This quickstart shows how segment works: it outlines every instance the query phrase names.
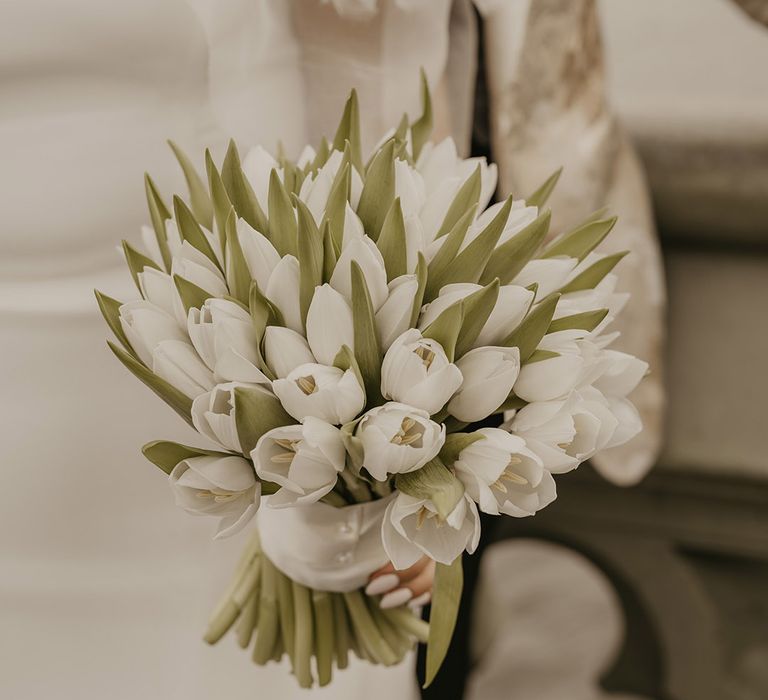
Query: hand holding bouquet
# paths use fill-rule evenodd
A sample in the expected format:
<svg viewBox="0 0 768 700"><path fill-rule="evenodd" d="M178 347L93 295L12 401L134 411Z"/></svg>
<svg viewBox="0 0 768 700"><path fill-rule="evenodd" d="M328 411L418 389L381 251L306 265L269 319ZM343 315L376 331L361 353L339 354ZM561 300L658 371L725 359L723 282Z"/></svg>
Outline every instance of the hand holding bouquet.
<svg viewBox="0 0 768 700"><path fill-rule="evenodd" d="M208 440L205 448L161 441L144 446L144 455L168 474L177 504L191 513L218 519L217 538L234 535L258 517L231 585L212 618L205 640L215 642L234 626L239 641L260 665L287 654L301 686L330 682L333 666L345 668L350 652L373 663L396 664L417 641L429 641L427 682L438 669L452 633L461 587L461 553L474 551L480 536L478 511L522 517L534 514L555 499L554 474L566 472L601 449L625 442L641 429L637 413L626 397L646 372L647 364L607 347L616 336L604 332L625 301L611 272L622 256L594 253L616 221L595 216L546 244L551 215L541 209L557 180L557 173L526 201L510 198L486 208L496 187L496 170L483 159L460 159L451 140L431 143L431 102L424 82L422 115L413 123L406 118L364 159L361 149L357 98L351 94L333 142L305 148L296 162L255 147L242 161L233 142L220 168L206 152L206 183L174 145L189 188L188 203L175 195L170 207L147 176L146 189L152 227L143 228L144 252L124 242L125 259L142 298L124 304L97 292L100 309L120 344L109 344L121 362ZM407 607L384 609L360 591L372 573L389 561L401 570L427 555L438 563L430 626ZM504 427L473 430L471 424L505 412Z"/></svg>

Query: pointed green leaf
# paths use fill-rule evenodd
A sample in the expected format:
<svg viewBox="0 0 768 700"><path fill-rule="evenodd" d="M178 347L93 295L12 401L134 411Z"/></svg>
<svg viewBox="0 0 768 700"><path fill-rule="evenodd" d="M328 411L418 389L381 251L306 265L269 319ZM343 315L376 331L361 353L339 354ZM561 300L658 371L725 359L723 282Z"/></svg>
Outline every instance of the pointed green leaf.
<svg viewBox="0 0 768 700"><path fill-rule="evenodd" d="M145 173L145 192L151 220L166 271L170 271L171 265L171 255L167 240L167 234L165 226L165 221L171 218L171 214L163 201L155 184L147 173Z"/></svg>
<svg viewBox="0 0 768 700"><path fill-rule="evenodd" d="M470 350L477 339L495 306L498 299L500 285L497 279L486 286L469 295L463 299L463 320L455 350L456 357L460 357Z"/></svg>
<svg viewBox="0 0 768 700"><path fill-rule="evenodd" d="M613 217L608 219L596 221L581 225L575 229L555 239L544 252L542 258L548 258L559 256L568 256L582 260L605 239L615 225L617 218Z"/></svg>
<svg viewBox="0 0 768 700"><path fill-rule="evenodd" d="M260 387L251 387L239 386L234 389L234 406L235 420L238 436L243 454L249 455L262 435L275 428L297 423L283 408L279 400L269 391Z"/></svg>
<svg viewBox="0 0 768 700"><path fill-rule="evenodd" d="M237 220L234 208L231 208L225 225L226 243L225 253L226 257L226 274L228 286L234 298L244 304L249 304L250 289L252 280L248 266L242 249L237 231Z"/></svg>
<svg viewBox="0 0 768 700"><path fill-rule="evenodd" d="M187 241L194 247L208 257L221 270L221 264L205 234L189 208L178 196L174 196L173 200L174 212L175 217L182 239Z"/></svg>
<svg viewBox="0 0 768 700"><path fill-rule="evenodd" d="M409 121L407 113L403 113L400 121L393 135L396 142L404 142L407 140L407 136L409 125Z"/></svg>
<svg viewBox="0 0 768 700"><path fill-rule="evenodd" d="M270 239L278 252L281 256L297 254L297 220L290 196L274 168L270 173L268 197Z"/></svg>
<svg viewBox="0 0 768 700"><path fill-rule="evenodd" d="M171 473L177 464L186 459L202 456L207 456L230 457L230 453L202 449L185 445L170 441L157 440L147 443L142 448L142 454L151 462L167 474Z"/></svg>
<svg viewBox="0 0 768 700"><path fill-rule="evenodd" d="M131 355L107 340L108 346L125 367L177 412L188 423L192 426L191 415L192 400L181 392L168 382L158 376Z"/></svg>
<svg viewBox="0 0 768 700"><path fill-rule="evenodd" d="M553 333L559 331L573 329L581 329L591 332L603 321L608 314L609 309L598 309L559 318L552 321L549 326L548 333Z"/></svg>
<svg viewBox="0 0 768 700"><path fill-rule="evenodd" d="M411 129L413 149L413 157L415 161L418 158L424 145L428 142L432 132L433 126L433 116L431 95L425 71L422 69L420 74L421 80L422 115L412 124Z"/></svg>
<svg viewBox="0 0 768 700"><path fill-rule="evenodd" d="M420 469L411 472L398 474L395 481L397 489L415 498L432 501L440 518L445 519L449 516L464 495L464 487L462 483L443 463L439 457L428 462Z"/></svg>
<svg viewBox="0 0 768 700"><path fill-rule="evenodd" d="M523 364L527 365L546 360L561 356L559 355L561 354L554 351L545 350L541 349L537 349L528 358Z"/></svg>
<svg viewBox="0 0 768 700"><path fill-rule="evenodd" d="M127 264L134 282L137 288L141 292L138 274L142 272L146 266L155 269L160 270L159 266L151 259L136 250L127 241L123 240L122 246Z"/></svg>
<svg viewBox="0 0 768 700"><path fill-rule="evenodd" d="M504 412L514 410L518 410L529 404L525 401L514 395L513 391L498 410L498 412ZM530 358L529 358L528 364L532 363Z"/></svg>
<svg viewBox="0 0 768 700"><path fill-rule="evenodd" d="M357 92L353 88L345 105L344 111L333 141L333 149L340 151L344 151L345 147L345 142L349 142L351 149L351 153L352 163L359 172L363 171L359 106Z"/></svg>
<svg viewBox="0 0 768 700"><path fill-rule="evenodd" d="M377 245L382 254L386 268L388 281L407 273L407 256L405 224L399 196L394 201L388 212L383 224Z"/></svg>
<svg viewBox="0 0 768 700"><path fill-rule="evenodd" d="M425 294L428 277L428 267L424 254L419 251L418 256L417 264L415 272L417 280L417 289L413 303L409 327L415 327L417 323L421 310Z"/></svg>
<svg viewBox="0 0 768 700"><path fill-rule="evenodd" d="M240 158L235 142L231 139L223 164L221 176L231 202L240 218L244 219L254 228L265 236L269 236L270 234L267 218L255 194L242 169Z"/></svg>
<svg viewBox="0 0 768 700"><path fill-rule="evenodd" d="M551 212L547 210L539 214L536 219L504 243L498 246L492 253L489 261L480 279L480 283L486 283L495 278L499 279L502 284L507 284L514 278L533 257L543 242L549 230L551 219Z"/></svg>
<svg viewBox="0 0 768 700"><path fill-rule="evenodd" d="M476 209L476 204L466 212L457 222L447 236L445 241L435 255L429 264L427 284L425 291L425 301L431 301L438 295L439 291L444 285L444 279L459 251L469 228L475 217Z"/></svg>
<svg viewBox="0 0 768 700"><path fill-rule="evenodd" d="M215 296L178 275L173 275L173 280L185 310L188 314L190 308L201 308L207 299L211 298Z"/></svg>
<svg viewBox="0 0 768 700"><path fill-rule="evenodd" d="M362 418L358 418L343 425L340 430L342 440L346 449L355 473L359 473L363 466L364 458L364 451L362 441L355 435L355 431L361 419Z"/></svg>
<svg viewBox="0 0 768 700"><path fill-rule="evenodd" d="M213 208L210 196L202 179L187 156L173 141L168 140L168 144L172 150L181 168L189 191L191 207L195 217L207 229L212 230L213 222Z"/></svg>
<svg viewBox="0 0 768 700"><path fill-rule="evenodd" d="M250 288L249 301L249 308L256 332L259 339L263 336L265 328L270 325L281 326L285 325L280 310L268 299L267 299L259 289L257 283L253 281Z"/></svg>
<svg viewBox="0 0 768 700"><path fill-rule="evenodd" d="M325 215L329 223L336 250L341 250L343 239L343 235L346 211L346 206L349 200L351 191L351 164L344 164L339 170L330 191L326 206Z"/></svg>
<svg viewBox="0 0 768 700"><path fill-rule="evenodd" d="M316 151L316 155L309 168L309 172L316 172L326 164L331 151L329 141L323 136Z"/></svg>
<svg viewBox="0 0 768 700"><path fill-rule="evenodd" d="M97 290L93 290L100 310L109 328L121 343L129 354L136 358L136 355L128 339L123 330L119 312L122 302L108 296Z"/></svg>
<svg viewBox="0 0 768 700"><path fill-rule="evenodd" d="M328 282L333 274L338 258L339 252L337 249L331 233L331 228L329 220L325 219L321 228L321 235L323 242L323 254L322 277L322 282Z"/></svg>
<svg viewBox="0 0 768 700"><path fill-rule="evenodd" d="M352 308L354 332L354 353L364 380L364 386L368 400L368 405L376 405L381 398L380 385L381 356L376 329L374 311L369 292L362 270L356 261L351 261Z"/></svg>
<svg viewBox="0 0 768 700"><path fill-rule="evenodd" d="M441 277L441 286L448 284L461 282L476 283L480 278L487 264L504 229L511 210L512 200L511 195L497 214L478 236L462 250L448 266L445 272Z"/></svg>
<svg viewBox="0 0 768 700"><path fill-rule="evenodd" d="M463 584L462 556L460 554L451 565L445 565L440 563L436 564L435 579L433 587L431 612L429 623L429 637L427 645L427 652L424 688L428 687L432 682L437 674L446 656L453 634L460 606Z"/></svg>
<svg viewBox="0 0 768 700"><path fill-rule="evenodd" d="M599 284L628 253L628 251L625 251L604 257L599 260L578 275L560 290L563 294L567 293L593 289Z"/></svg>
<svg viewBox="0 0 768 700"><path fill-rule="evenodd" d="M564 168L560 167L551 175L544 182L536 191L525 200L527 206L534 206L541 208L548 200L551 194L555 188Z"/></svg>
<svg viewBox="0 0 768 700"><path fill-rule="evenodd" d="M374 157L367 171L357 211L367 235L376 241L387 213L395 197L395 189L394 140L390 139L381 148Z"/></svg>
<svg viewBox="0 0 768 700"><path fill-rule="evenodd" d="M212 158L210 151L206 148L205 155L205 161L209 187L211 194L214 217L219 238L223 250L224 250L226 237L225 229L227 220L232 204L220 174Z"/></svg>
<svg viewBox="0 0 768 700"><path fill-rule="evenodd" d="M478 205L481 191L481 166L478 164L477 168L462 184L447 211L443 221L434 239L439 238L447 234L454 228L456 224L465 214L469 210L474 206Z"/></svg>
<svg viewBox="0 0 768 700"><path fill-rule="evenodd" d="M439 453L440 458L445 465L450 468L458 459L461 452L466 448L485 437L477 432L464 433L456 432L446 436L445 442Z"/></svg>
<svg viewBox="0 0 768 700"><path fill-rule="evenodd" d="M548 330L558 301L560 297L560 293L553 293L546 297L534 307L521 323L500 345L508 347L519 347L520 357L521 364L529 359Z"/></svg>
<svg viewBox="0 0 768 700"><path fill-rule="evenodd" d="M422 333L423 337L432 338L441 344L450 362L453 362L456 355L456 345L462 326L464 316L463 311L463 300L459 300L443 311Z"/></svg>
<svg viewBox="0 0 768 700"><path fill-rule="evenodd" d="M296 198L298 213L298 258L300 269L299 291L300 295L300 307L302 322L305 321L316 287L321 284L322 279L323 257L322 240L314 219L310 211L302 201Z"/></svg>

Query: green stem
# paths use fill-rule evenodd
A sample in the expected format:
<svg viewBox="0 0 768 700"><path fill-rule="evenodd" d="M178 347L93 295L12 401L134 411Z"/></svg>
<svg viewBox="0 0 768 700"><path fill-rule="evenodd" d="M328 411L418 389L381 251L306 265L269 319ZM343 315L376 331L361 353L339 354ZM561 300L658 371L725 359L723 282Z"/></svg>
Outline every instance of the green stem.
<svg viewBox="0 0 768 700"><path fill-rule="evenodd" d="M250 644L256 624L257 620L259 605L259 593L256 589L249 598L242 612L237 624L236 630L238 643L241 648L246 649Z"/></svg>
<svg viewBox="0 0 768 700"><path fill-rule="evenodd" d="M272 657L279 629L279 625L277 608L276 571L271 561L264 557L262 565L262 581L259 605L259 623L256 641L253 652L253 662L263 666Z"/></svg>
<svg viewBox="0 0 768 700"><path fill-rule="evenodd" d="M309 589L294 581L292 582L294 607L295 626L295 662L294 673L301 688L312 688L313 680L311 670L311 660L313 648L313 613Z"/></svg>
<svg viewBox="0 0 768 700"><path fill-rule="evenodd" d="M317 664L318 683L322 687L329 684L332 678L332 671L334 651L334 614L331 593L313 590L311 594L314 616L314 631L315 653Z"/></svg>
<svg viewBox="0 0 768 700"><path fill-rule="evenodd" d="M406 606L381 611L386 618L396 626L403 630L410 635L416 638L419 642L426 643L429 637L429 624L415 615Z"/></svg>
<svg viewBox="0 0 768 700"><path fill-rule="evenodd" d="M349 505L342 495L335 491L331 491L322 498L321 501L335 507L343 507Z"/></svg>
<svg viewBox="0 0 768 700"><path fill-rule="evenodd" d="M237 584L233 591L228 597L224 605L219 607L217 613L210 621L204 639L208 644L214 644L218 642L237 620L248 598L257 586L260 573L260 558L257 553L252 559L249 565L235 583Z"/></svg>
<svg viewBox="0 0 768 700"><path fill-rule="evenodd" d="M334 620L335 651L336 663L337 668L344 670L348 664L348 652L351 647L349 624L343 598L340 594L335 593L331 595Z"/></svg>
<svg viewBox="0 0 768 700"><path fill-rule="evenodd" d="M277 597L279 609L279 617L281 634L285 648L291 662L292 668L295 668L295 630L294 607L292 581L280 571L275 568L275 572L277 588Z"/></svg>
<svg viewBox="0 0 768 700"><path fill-rule="evenodd" d="M341 476L346 486L354 500L358 503L371 501L372 497L369 489L366 483L356 475L347 467L341 472Z"/></svg>
<svg viewBox="0 0 768 700"><path fill-rule="evenodd" d="M366 650L374 659L378 663L388 666L394 665L398 660L396 655L383 638L380 631L372 618L364 601L363 594L359 591L353 591L344 594L350 616L360 643L365 646Z"/></svg>
<svg viewBox="0 0 768 700"><path fill-rule="evenodd" d="M382 610L379 606L379 599L366 596L367 600L367 605L370 613L388 646L393 650L398 658L398 662L401 661L405 654L413 645L407 635L403 632L401 628L394 626L384 615Z"/></svg>

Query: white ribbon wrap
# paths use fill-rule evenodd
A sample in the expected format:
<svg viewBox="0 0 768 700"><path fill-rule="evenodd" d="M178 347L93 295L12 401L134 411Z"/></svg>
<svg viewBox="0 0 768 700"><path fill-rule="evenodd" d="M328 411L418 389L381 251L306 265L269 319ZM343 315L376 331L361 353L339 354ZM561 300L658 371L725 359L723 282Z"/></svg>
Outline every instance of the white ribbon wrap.
<svg viewBox="0 0 768 700"><path fill-rule="evenodd" d="M286 508L270 508L267 500L258 511L258 524L263 551L278 569L295 581L313 589L337 592L349 592L364 586L373 572L388 562L381 538L381 527L385 511L393 496L378 500L339 508L322 503L318 503Z"/></svg>

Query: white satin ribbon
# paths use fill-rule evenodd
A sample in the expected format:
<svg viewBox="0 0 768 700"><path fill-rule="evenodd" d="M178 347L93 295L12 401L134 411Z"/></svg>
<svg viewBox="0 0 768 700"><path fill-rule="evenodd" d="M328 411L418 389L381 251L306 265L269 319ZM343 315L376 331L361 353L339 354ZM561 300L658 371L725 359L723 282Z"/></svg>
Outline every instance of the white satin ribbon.
<svg viewBox="0 0 768 700"><path fill-rule="evenodd" d="M393 496L378 500L339 508L322 503L285 508L270 508L267 498L258 511L258 524L263 551L278 569L297 582L314 589L338 592L349 592L364 586L371 574L389 561L381 541L381 526L386 508Z"/></svg>

